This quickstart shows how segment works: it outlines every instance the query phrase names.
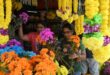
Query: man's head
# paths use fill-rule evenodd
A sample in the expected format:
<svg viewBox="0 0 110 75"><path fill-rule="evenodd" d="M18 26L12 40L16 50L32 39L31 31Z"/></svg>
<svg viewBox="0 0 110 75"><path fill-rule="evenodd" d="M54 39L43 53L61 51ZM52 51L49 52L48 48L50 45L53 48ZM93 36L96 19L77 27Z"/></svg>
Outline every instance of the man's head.
<svg viewBox="0 0 110 75"><path fill-rule="evenodd" d="M73 29L70 24L66 23L63 27L62 30L65 38L69 39L73 34Z"/></svg>

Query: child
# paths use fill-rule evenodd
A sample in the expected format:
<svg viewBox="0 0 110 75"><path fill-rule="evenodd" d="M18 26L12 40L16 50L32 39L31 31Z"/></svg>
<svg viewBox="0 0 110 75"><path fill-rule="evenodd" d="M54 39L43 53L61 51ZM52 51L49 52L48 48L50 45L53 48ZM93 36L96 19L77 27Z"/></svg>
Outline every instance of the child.
<svg viewBox="0 0 110 75"><path fill-rule="evenodd" d="M36 39L39 34L45 27L42 21L36 21L38 22L34 21L31 21L33 22L29 21L28 24L32 24L30 23L35 24L36 24L36 28L37 32L29 32L31 33L24 35L23 32L22 24L19 29L19 34L20 38L24 41L27 41L31 43L32 49L35 53L38 53L41 48L41 47L38 43L37 41L36 43Z"/></svg>

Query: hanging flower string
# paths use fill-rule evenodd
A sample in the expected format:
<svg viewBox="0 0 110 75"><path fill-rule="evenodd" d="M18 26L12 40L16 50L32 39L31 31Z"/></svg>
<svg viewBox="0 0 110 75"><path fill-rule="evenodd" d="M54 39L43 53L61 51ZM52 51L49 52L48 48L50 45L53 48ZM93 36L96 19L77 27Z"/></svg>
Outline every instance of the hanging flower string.
<svg viewBox="0 0 110 75"><path fill-rule="evenodd" d="M0 0L0 41L1 39L0 44L0 48L2 46L3 48L8 41L9 41L8 30L8 26L11 20L12 8L12 4L11 0L5 0L5 3L4 3L4 0ZM6 6L6 10L4 11L5 8L4 5L5 4L7 4L5 6ZM3 14L7 13L6 14L6 15Z"/></svg>
<svg viewBox="0 0 110 75"><path fill-rule="evenodd" d="M5 29L1 28L0 30L0 34L3 35L8 35L8 29Z"/></svg>
<svg viewBox="0 0 110 75"><path fill-rule="evenodd" d="M108 36L104 36L104 44L102 45L107 46L109 43L110 45L110 37Z"/></svg>
<svg viewBox="0 0 110 75"><path fill-rule="evenodd" d="M100 25L91 26L89 25L85 25L84 28L84 33L87 34L88 33L99 32L100 26Z"/></svg>

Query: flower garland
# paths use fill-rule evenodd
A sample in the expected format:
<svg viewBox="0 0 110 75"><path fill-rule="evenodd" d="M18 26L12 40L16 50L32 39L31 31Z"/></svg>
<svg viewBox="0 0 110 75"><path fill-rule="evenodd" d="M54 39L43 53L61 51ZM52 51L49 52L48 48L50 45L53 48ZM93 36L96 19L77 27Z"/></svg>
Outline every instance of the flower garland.
<svg viewBox="0 0 110 75"><path fill-rule="evenodd" d="M108 27L110 31L110 18L108 18ZM107 17L110 17L110 0L109 3L109 16Z"/></svg>
<svg viewBox="0 0 110 75"><path fill-rule="evenodd" d="M97 0L85 0L85 15L90 19L92 19L97 13L98 15L99 8L98 10L99 5L99 1Z"/></svg>
<svg viewBox="0 0 110 75"><path fill-rule="evenodd" d="M104 41L103 35L99 32L95 32L93 33L88 33L83 35L82 41L86 48L87 48L93 52L95 50L103 46L103 39ZM91 44L90 42L91 40Z"/></svg>
<svg viewBox="0 0 110 75"><path fill-rule="evenodd" d="M108 35L109 31L108 33L108 22L109 18L108 20L109 10L109 0L104 1L106 0L99 0L100 4L100 13L102 16L103 21L102 19L102 26L101 24L100 30L103 34L104 35Z"/></svg>
<svg viewBox="0 0 110 75"><path fill-rule="evenodd" d="M59 17L63 20L67 20L69 16L70 14L71 16L70 12L71 10L70 11L71 7L70 9L71 5L70 4L66 4L72 1L62 0L64 1L60 0L62 1L58 0L58 3L59 7L58 5L59 8L56 12Z"/></svg>
<svg viewBox="0 0 110 75"><path fill-rule="evenodd" d="M76 13L78 12L78 0L73 0L73 5L74 9L73 7L74 13Z"/></svg>
<svg viewBox="0 0 110 75"><path fill-rule="evenodd" d="M5 45L9 39L9 37L7 33L8 31L7 32L8 26L11 20L12 8L12 4L11 0L6 0L5 2L7 3L4 3L4 0L0 0L0 12L1 10L0 17L0 29L3 31L0 32L0 36L1 42L0 40L0 45ZM5 14L4 9L4 4L6 4L6 15L3 14Z"/></svg>
<svg viewBox="0 0 110 75"><path fill-rule="evenodd" d="M83 15L79 16L79 17L75 22L75 31L77 35L79 35L83 33L84 31L83 25L84 19L84 15Z"/></svg>
<svg viewBox="0 0 110 75"><path fill-rule="evenodd" d="M9 24L11 20L12 8L12 4L11 0L6 0L6 14L6 18L4 18L3 28L5 29L6 28L7 29ZM2 12L4 13L4 11ZM3 10L4 10L4 9L3 8ZM4 16L5 16L5 15L4 15Z"/></svg>
<svg viewBox="0 0 110 75"><path fill-rule="evenodd" d="M74 0L73 3L74 3L73 6L74 8L72 10L72 0L67 1L69 0L65 0L61 1L63 0L58 0L58 10L56 12L58 17L59 16L62 20L66 20L70 23L71 23L75 20L78 19L78 13L77 15L78 7L78 0ZM74 11L74 13L71 12Z"/></svg>
<svg viewBox="0 0 110 75"><path fill-rule="evenodd" d="M12 5L13 9L14 10L20 11L18 10L22 9L23 5L21 2L19 2L12 0L13 7Z"/></svg>
<svg viewBox="0 0 110 75"><path fill-rule="evenodd" d="M109 60L110 56L110 43L109 45L100 47L99 49L94 49L96 50L92 51L94 55L94 59L98 61L98 62L102 64L106 61Z"/></svg>

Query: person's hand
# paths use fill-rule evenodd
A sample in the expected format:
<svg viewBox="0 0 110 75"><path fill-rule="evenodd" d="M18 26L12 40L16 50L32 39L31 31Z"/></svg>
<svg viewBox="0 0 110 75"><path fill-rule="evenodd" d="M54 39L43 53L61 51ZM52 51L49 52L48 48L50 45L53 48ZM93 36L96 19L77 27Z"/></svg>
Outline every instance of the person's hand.
<svg viewBox="0 0 110 75"><path fill-rule="evenodd" d="M67 48L64 48L63 51L65 53L67 53Z"/></svg>
<svg viewBox="0 0 110 75"><path fill-rule="evenodd" d="M78 55L74 53L75 54L70 55L69 57L70 59L74 59L78 58Z"/></svg>

